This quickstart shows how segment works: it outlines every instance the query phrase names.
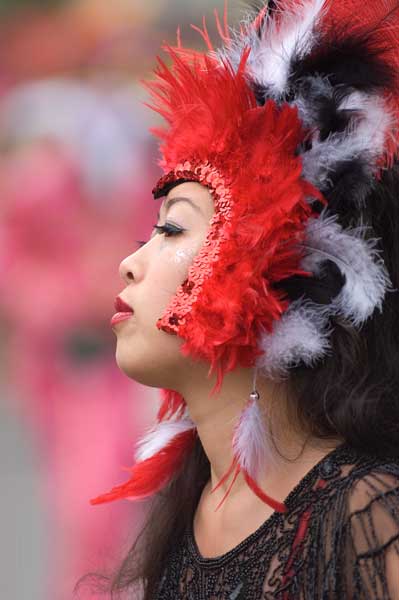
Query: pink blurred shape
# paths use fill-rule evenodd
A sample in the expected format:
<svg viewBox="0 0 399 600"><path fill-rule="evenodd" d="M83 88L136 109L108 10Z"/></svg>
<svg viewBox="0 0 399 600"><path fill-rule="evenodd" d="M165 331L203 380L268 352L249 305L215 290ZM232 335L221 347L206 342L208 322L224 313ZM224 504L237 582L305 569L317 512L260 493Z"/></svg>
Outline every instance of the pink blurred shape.
<svg viewBox="0 0 399 600"><path fill-rule="evenodd" d="M124 209L113 212L109 206L96 202L85 186L81 168L69 151L59 142L41 140L14 149L0 159L0 314L7 333L6 357L9 382L15 389L20 403L13 408L34 432L42 459L43 497L51 528L48 591L48 600L71 600L73 583L88 570L104 567L107 560L115 560L135 530L140 513L129 501L105 508L89 506L89 499L123 479L125 474L120 467L130 465L133 459L134 440L154 409L153 394L130 381L116 369L114 355L115 340L108 323L113 310L113 300L123 287L118 275L120 259L135 249L135 235L140 231L139 216L144 207L139 205L141 195L135 181L125 181L113 192L118 194L118 205Z"/></svg>

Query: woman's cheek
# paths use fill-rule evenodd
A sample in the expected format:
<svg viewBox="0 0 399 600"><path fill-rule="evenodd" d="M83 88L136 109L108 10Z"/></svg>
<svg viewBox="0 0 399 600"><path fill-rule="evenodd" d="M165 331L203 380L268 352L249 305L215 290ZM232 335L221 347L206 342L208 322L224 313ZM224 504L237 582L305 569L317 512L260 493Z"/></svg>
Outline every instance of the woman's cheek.
<svg viewBox="0 0 399 600"><path fill-rule="evenodd" d="M169 272L172 271L175 275L174 280L180 280L181 284L187 276L189 268L199 251L201 244L197 243L193 243L192 245L185 247L182 246L173 248L171 247L162 252L162 261Z"/></svg>
<svg viewBox="0 0 399 600"><path fill-rule="evenodd" d="M204 242L206 235L206 229L203 231L198 231L196 235L191 237L191 239L181 240L177 243L177 240L164 239L159 247L156 263L158 299L159 299L158 306L163 309L158 312L158 317L161 316L181 284L187 279L189 269L200 250Z"/></svg>
<svg viewBox="0 0 399 600"><path fill-rule="evenodd" d="M173 255L172 254L171 260L174 264L188 268L191 264L193 260L197 253L197 249L191 248L185 249L177 249Z"/></svg>
<svg viewBox="0 0 399 600"><path fill-rule="evenodd" d="M201 244L194 244L186 247L178 246L175 247L163 245L160 249L154 264L154 268L152 271L147 283L148 301L144 303L147 318L151 325L162 316L168 305L180 286L185 280L188 274L189 268L199 250Z"/></svg>

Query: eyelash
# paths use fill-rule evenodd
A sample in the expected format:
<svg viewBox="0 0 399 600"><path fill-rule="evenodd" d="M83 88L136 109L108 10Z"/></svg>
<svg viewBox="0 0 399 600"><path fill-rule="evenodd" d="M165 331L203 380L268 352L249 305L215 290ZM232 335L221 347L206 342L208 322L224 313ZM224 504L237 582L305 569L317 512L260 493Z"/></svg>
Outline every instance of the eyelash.
<svg viewBox="0 0 399 600"><path fill-rule="evenodd" d="M158 234L163 234L167 237L172 237L184 232L186 230L166 222L164 225L155 225L152 227L156 230ZM148 241L143 241L137 240L136 242L140 248L145 245Z"/></svg>
<svg viewBox="0 0 399 600"><path fill-rule="evenodd" d="M164 225L154 225L154 229L156 230L158 234L164 234L166 238L167 237L172 237L177 235L183 233L184 229L171 224L166 222Z"/></svg>

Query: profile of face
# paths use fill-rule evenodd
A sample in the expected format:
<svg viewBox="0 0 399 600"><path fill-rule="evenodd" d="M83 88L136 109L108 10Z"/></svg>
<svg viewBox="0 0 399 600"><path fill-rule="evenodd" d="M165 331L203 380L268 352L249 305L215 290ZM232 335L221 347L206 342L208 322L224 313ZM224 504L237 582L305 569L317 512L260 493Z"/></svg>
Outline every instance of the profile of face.
<svg viewBox="0 0 399 600"><path fill-rule="evenodd" d="M148 242L120 262L119 273L126 285L120 297L133 308L134 314L129 318L112 326L117 337L116 360L119 368L132 379L149 386L179 390L179 377L186 373L189 364L194 368L194 364L189 357L184 357L180 351L183 340L177 336L158 329L156 324L179 287L187 277L190 265L204 243L214 211L214 201L208 189L196 182L186 182L173 187L161 204L158 222Z"/></svg>

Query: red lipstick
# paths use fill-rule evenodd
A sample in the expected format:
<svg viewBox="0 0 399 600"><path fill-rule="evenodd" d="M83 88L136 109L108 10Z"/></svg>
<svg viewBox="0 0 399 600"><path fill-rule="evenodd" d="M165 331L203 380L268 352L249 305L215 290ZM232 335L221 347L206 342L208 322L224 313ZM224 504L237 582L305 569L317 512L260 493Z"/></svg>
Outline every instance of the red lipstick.
<svg viewBox="0 0 399 600"><path fill-rule="evenodd" d="M134 313L133 309L125 302L118 296L115 300L114 306L117 311L111 319L110 323L111 327L117 323L126 319L130 318Z"/></svg>

